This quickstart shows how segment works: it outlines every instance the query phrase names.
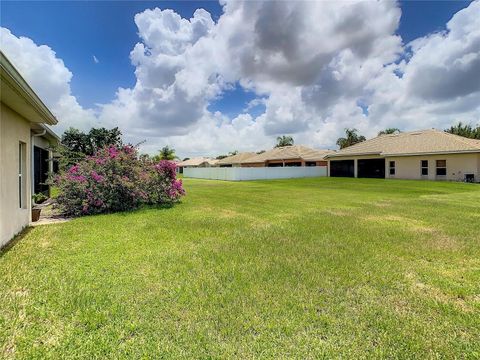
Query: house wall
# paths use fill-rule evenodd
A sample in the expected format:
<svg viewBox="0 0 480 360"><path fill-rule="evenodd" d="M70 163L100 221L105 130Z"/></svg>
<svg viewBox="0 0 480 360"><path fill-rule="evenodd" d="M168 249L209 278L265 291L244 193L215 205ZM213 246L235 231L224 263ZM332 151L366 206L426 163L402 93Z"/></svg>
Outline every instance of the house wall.
<svg viewBox="0 0 480 360"><path fill-rule="evenodd" d="M468 154L445 154L421 156L423 155L386 157L385 170L386 178L426 180L437 180L460 181L464 181L464 175L472 172L475 176L475 181L480 182L480 153L470 153ZM382 158L384 157L373 155L366 156L336 157L329 160L354 160L355 162L355 176L358 174L357 165L359 159L369 159ZM446 160L447 166L447 176L436 177L436 160ZM421 160L428 160L429 170L429 174L425 177L421 175ZM395 166L396 170L394 175L389 174L389 161L395 161ZM330 161L329 161L328 172L330 175Z"/></svg>
<svg viewBox="0 0 480 360"><path fill-rule="evenodd" d="M0 103L0 202L0 246L4 245L17 233L30 223L31 216L31 148L30 123L25 119L2 103ZM19 142L24 142L26 151L25 158L25 200L24 207L20 209L19 202L19 188L18 181L19 159Z"/></svg>
<svg viewBox="0 0 480 360"><path fill-rule="evenodd" d="M386 178L413 179L443 180L456 181L464 181L464 174L473 173L475 176L475 181L480 183L480 154L472 153L468 154L455 154L441 155L419 156L393 157L386 157ZM446 160L447 171L447 175L443 177L436 177L436 160ZM421 160L428 160L428 176L421 176ZM389 175L388 166L389 168L389 161L395 161L396 165L396 175Z"/></svg>
<svg viewBox="0 0 480 360"><path fill-rule="evenodd" d="M48 150L50 146L50 144L48 140L41 136L35 136L37 137L33 137L33 141L34 145L46 150Z"/></svg>

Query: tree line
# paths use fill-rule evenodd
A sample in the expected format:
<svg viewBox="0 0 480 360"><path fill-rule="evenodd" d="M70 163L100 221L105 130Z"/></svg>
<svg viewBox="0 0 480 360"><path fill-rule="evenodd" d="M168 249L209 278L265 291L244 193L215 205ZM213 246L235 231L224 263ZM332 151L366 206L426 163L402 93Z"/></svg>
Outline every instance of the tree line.
<svg viewBox="0 0 480 360"><path fill-rule="evenodd" d="M100 150L108 146L120 147L123 145L122 134L118 127L108 129L103 128L92 128L87 132L83 132L75 128L71 128L65 131L61 139L61 146L56 150L60 155L60 167L66 168L75 164L89 156L93 156ZM443 131L449 133L468 138L480 140L480 126L475 126L460 122ZM336 144L341 149L348 147L366 140L366 137L360 134L356 128L345 128L345 135L337 139ZM154 161L179 159L176 154L174 148L167 145L158 151L158 153L152 156L146 154L140 155L144 158L148 158ZM276 138L275 148L290 146L294 146L294 140L292 136L287 135L283 135ZM378 136L402 132L397 128L388 128L379 132ZM230 156L238 154L237 149L224 155L219 155L216 159L220 159ZM258 154L264 152L264 150L258 152Z"/></svg>

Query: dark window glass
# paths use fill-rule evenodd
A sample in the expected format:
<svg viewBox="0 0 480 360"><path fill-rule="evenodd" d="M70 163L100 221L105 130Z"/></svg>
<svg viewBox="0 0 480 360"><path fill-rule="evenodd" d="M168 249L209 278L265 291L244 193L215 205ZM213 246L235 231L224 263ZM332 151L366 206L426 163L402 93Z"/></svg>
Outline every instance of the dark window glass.
<svg viewBox="0 0 480 360"><path fill-rule="evenodd" d="M395 164L396 166L395 161L389 161L389 174L391 175L395 175Z"/></svg>
<svg viewBox="0 0 480 360"><path fill-rule="evenodd" d="M421 175L424 176L428 176L429 171L428 170L428 160L421 160Z"/></svg>
<svg viewBox="0 0 480 360"><path fill-rule="evenodd" d="M445 176L446 174L446 168L437 168L436 175L441 176Z"/></svg>
<svg viewBox="0 0 480 360"><path fill-rule="evenodd" d="M439 176L445 176L447 173L446 164L446 160L436 160L436 175Z"/></svg>

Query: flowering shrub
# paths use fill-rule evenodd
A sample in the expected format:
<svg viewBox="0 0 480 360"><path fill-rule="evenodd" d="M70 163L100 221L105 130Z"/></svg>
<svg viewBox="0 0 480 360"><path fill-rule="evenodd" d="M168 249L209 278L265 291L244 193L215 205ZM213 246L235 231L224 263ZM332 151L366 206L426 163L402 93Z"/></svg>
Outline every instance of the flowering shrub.
<svg viewBox="0 0 480 360"><path fill-rule="evenodd" d="M176 164L167 160L161 160L159 163L148 166L147 170L148 176L145 182L147 186L145 192L148 196L148 202L152 204L159 204L166 203L178 200L181 196L186 195L182 185L182 181L176 178Z"/></svg>
<svg viewBox="0 0 480 360"><path fill-rule="evenodd" d="M69 215L82 215L121 211L133 209L143 204L163 204L175 202L185 194L181 180L176 179L176 164L169 161L161 161L157 163L139 160L137 150L132 146L125 146L120 148L110 147L100 150L96 155L88 157L56 177L55 182L61 192L57 198L58 206L63 213Z"/></svg>

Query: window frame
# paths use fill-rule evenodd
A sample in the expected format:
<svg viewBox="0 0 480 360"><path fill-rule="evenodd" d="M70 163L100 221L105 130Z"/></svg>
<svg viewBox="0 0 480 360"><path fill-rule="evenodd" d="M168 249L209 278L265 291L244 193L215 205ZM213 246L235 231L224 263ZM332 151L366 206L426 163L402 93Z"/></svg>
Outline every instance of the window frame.
<svg viewBox="0 0 480 360"><path fill-rule="evenodd" d="M25 209L27 204L26 199L27 192L26 189L26 143L19 141L18 146L18 200L19 200L18 204L20 209Z"/></svg>
<svg viewBox="0 0 480 360"><path fill-rule="evenodd" d="M436 172L435 173L437 177L446 177L447 175L447 163L446 159L440 159L435 161L436 168ZM439 166L439 162L444 162L444 166ZM442 174L439 174L439 170L442 170L446 173Z"/></svg>
<svg viewBox="0 0 480 360"><path fill-rule="evenodd" d="M396 174L396 161L389 161L389 176L395 176Z"/></svg>
<svg viewBox="0 0 480 360"><path fill-rule="evenodd" d="M420 162L421 176L424 177L428 177L429 175L429 160L421 160ZM424 162L426 162L426 166L425 167ZM424 175L424 171L425 169L426 173Z"/></svg>

